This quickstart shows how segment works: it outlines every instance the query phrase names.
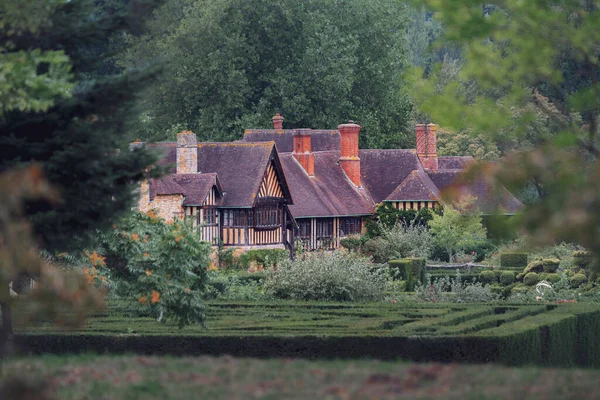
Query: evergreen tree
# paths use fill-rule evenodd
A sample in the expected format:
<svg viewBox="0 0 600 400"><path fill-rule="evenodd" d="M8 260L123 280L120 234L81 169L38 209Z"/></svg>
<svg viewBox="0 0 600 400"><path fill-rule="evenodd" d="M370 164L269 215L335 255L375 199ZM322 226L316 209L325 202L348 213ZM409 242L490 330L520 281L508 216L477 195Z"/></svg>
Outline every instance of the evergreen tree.
<svg viewBox="0 0 600 400"><path fill-rule="evenodd" d="M14 61L12 71L19 67L29 75L19 80L23 74L8 75L8 85L0 86L1 97L19 95L21 101L10 107L4 107L0 116L0 172L31 162L38 162L50 184L60 192L61 203L52 206L44 202L29 202L26 212L33 218L35 232L42 245L49 249L71 248L91 229L108 227L117 216L133 207L134 184L143 178L156 157L143 149L129 150L129 143L135 139L130 133L137 120L135 100L156 75L156 69L137 69L114 75L96 73L97 69L111 56L101 50L111 35L139 26L139 19L152 9L154 1L131 1L129 5L109 13L100 11L92 0L56 1L11 1L3 2L4 18L0 27L1 49L0 57ZM26 18L28 10L38 17L30 27ZM19 57L29 63L19 64ZM39 83L32 88L32 80Z"/></svg>

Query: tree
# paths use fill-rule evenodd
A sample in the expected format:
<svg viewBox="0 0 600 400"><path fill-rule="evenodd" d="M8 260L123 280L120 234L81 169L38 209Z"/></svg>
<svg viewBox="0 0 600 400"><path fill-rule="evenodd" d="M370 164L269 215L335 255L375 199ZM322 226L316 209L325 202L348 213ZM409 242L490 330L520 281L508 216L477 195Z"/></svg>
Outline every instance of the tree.
<svg viewBox="0 0 600 400"><path fill-rule="evenodd" d="M38 248L43 247L50 250L71 249L84 240L90 230L105 227L118 215L128 210L134 198L133 184L145 176L156 157L143 150L129 151L127 131L136 96L155 74L151 71L136 71L95 80L89 78L89 70L102 61L107 55L87 51L118 30L127 30L133 16L129 12L138 5L152 3L132 1L129 8L113 15L99 15L92 0L69 1L59 0L30 1L10 0L0 4L0 155L1 194L0 199L0 301L2 308L2 345L5 352L11 352L13 333L12 306L15 301L10 294L9 283L22 274L35 277L39 285L30 294L16 298L27 308L20 316L25 317L39 312L63 325L73 317L80 322L86 306L96 303L97 297L88 298L88 285L78 274L66 274L42 261L38 255ZM37 167L23 168L36 161Z"/></svg>
<svg viewBox="0 0 600 400"><path fill-rule="evenodd" d="M43 247L54 250L74 247L89 230L109 227L114 219L132 207L134 196L133 185L145 176L156 157L144 149L129 151L128 146L134 138L129 134L137 118L135 100L156 74L155 70L134 70L121 74L92 79L89 71L103 62L109 55L88 50L102 43L113 33L126 30L137 17L130 12L151 1L132 1L129 8L113 14L99 14L92 0L66 1L52 0L24 2L13 0L1 3L6 13L2 15L0 57L9 63L0 63L6 72L0 84L0 95L14 100L5 104L0 115L0 172L35 161L42 167L43 174L60 193L61 203L50 205L43 201L32 201L27 206L27 214L33 218L35 233Z"/></svg>
<svg viewBox="0 0 600 400"><path fill-rule="evenodd" d="M168 65L165 78L153 84L143 102L145 114L139 125L139 135L143 138L167 139L166 134L182 127L196 131L203 140L227 141L239 138L245 128L271 127L271 117L277 112L284 114L286 127L332 128L349 119L358 120L363 127L361 134L362 145L368 147L407 147L414 140L409 123L411 105L403 88L406 53L404 37L405 6L390 0L305 1L219 0L169 0L148 24L148 33L140 37L126 36L127 52L118 60L123 67L143 66L160 56Z"/></svg>
<svg viewBox="0 0 600 400"><path fill-rule="evenodd" d="M144 314L153 316L162 322L174 320L180 327L195 323L203 323L205 306L202 299L207 281L207 270L211 248L209 244L201 241L198 231L187 223L177 220L170 224L159 218L152 212L145 214L138 212L121 220L114 229L106 233L100 233L99 251L86 251L88 264L85 271L90 280L100 284L112 282L115 293L137 305Z"/></svg>
<svg viewBox="0 0 600 400"><path fill-rule="evenodd" d="M510 0L495 4L482 1L471 1L451 4L435 0L426 0L427 4L444 24L445 37L462 47L466 61L460 77L463 82L472 82L478 89L476 95L470 98L461 94L456 83L440 89L430 80L421 80L415 89L420 93L420 107L435 117L442 125L457 128L469 127L474 131L505 140L509 138L523 139L529 135L531 146L510 157L498 168L483 168L484 172L515 191L534 182L542 197L523 213L522 220L528 232L542 243L558 241L573 241L587 247L600 257L600 233L597 228L600 223L600 174L598 125L600 65L598 61L600 34L596 27L600 15L596 2L582 1L534 0L525 2ZM551 136L535 130L535 121L541 116L552 123Z"/></svg>
<svg viewBox="0 0 600 400"><path fill-rule="evenodd" d="M2 317L2 331L0 337L0 355L5 356L14 354L13 306L17 305L21 311L20 320L25 321L36 319L55 322L61 326L80 325L86 313L103 304L103 296L88 285L82 274L72 273L65 273L44 262L40 257L35 239L32 235L29 222L24 212L24 204L27 200L42 199L55 202L57 194L43 177L40 167L32 166L26 169L11 171L0 174L0 187L12 189L0 191L0 305ZM9 284L21 275L37 276L38 280L36 287L28 292L17 296L12 295Z"/></svg>
<svg viewBox="0 0 600 400"><path fill-rule="evenodd" d="M429 223L430 232L433 236L433 240L436 246L445 250L451 262L454 260L457 254L469 250L486 243L486 239L487 233L482 224L481 215L469 213L469 201L464 199L464 202L455 206L449 205L444 206L444 212L441 214L437 213L433 214L433 218Z"/></svg>

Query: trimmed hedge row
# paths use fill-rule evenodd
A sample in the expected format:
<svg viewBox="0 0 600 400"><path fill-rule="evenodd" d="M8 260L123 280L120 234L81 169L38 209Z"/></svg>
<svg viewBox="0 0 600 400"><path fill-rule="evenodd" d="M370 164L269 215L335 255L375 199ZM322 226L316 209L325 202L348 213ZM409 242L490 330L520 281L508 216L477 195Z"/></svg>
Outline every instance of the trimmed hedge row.
<svg viewBox="0 0 600 400"><path fill-rule="evenodd" d="M392 276L397 276L402 280L406 280L406 291L413 291L415 287L418 283L423 284L425 283L425 274L426 260L421 258L404 258L406 259L391 260L387 263L392 272Z"/></svg>
<svg viewBox="0 0 600 400"><path fill-rule="evenodd" d="M532 363L557 366L600 366L600 342L596 339L600 328L600 305L589 304L537 305L507 306L442 304L405 306L382 304L364 304L355 306L327 303L213 303L209 309L206 331L194 326L180 331L173 326L158 324L149 318L131 318L124 315L104 315L92 320L85 331L65 333L42 329L18 335L17 344L27 353L77 353L82 352L193 355L205 354L216 355L225 354L248 357L357 358L366 357L386 359L401 358L422 361L461 362L498 362L510 365L518 365Z"/></svg>
<svg viewBox="0 0 600 400"><path fill-rule="evenodd" d="M500 256L500 260L501 268L504 269L521 270L527 266L528 262L528 253L502 253Z"/></svg>

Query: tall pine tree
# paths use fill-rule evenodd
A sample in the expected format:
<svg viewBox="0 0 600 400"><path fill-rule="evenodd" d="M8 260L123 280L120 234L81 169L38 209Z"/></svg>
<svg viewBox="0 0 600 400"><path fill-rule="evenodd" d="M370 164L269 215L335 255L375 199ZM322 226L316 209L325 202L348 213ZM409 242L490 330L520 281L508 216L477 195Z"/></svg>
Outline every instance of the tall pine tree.
<svg viewBox="0 0 600 400"><path fill-rule="evenodd" d="M22 74L8 75L14 90L12 95L21 96L22 100L0 111L0 172L31 162L39 163L47 179L60 193L61 204L55 205L39 202L29 204L27 210L34 223L35 232L42 246L54 250L71 248L91 229L108 227L120 215L133 206L135 184L142 178L156 157L144 149L129 151L129 143L135 139L130 133L137 118L135 103L141 92L157 74L157 68L137 69L118 74L96 73L111 56L105 51L108 38L115 33L139 29L139 22L156 6L157 0L132 0L125 6L107 11L100 7L102 3L89 0L58 1L54 0L34 1L10 0L4 4L4 20L0 29L0 54L4 59L17 60L15 66L30 74L26 79L17 80ZM23 19L23 4L31 5L31 10L43 10L32 24ZM57 85L44 87L48 77L56 79ZM26 84L39 77L39 85L32 87ZM17 63L19 59L29 61L26 69ZM42 95L46 96L42 104L35 103ZM7 95L8 91L0 86L0 94ZM49 57L32 57L39 54Z"/></svg>

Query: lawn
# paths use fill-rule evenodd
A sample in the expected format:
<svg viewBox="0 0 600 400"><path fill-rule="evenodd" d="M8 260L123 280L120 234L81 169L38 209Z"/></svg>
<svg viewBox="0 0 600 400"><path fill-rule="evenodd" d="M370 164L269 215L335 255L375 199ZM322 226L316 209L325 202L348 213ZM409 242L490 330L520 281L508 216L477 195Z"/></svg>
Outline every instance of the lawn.
<svg viewBox="0 0 600 400"><path fill-rule="evenodd" d="M260 360L245 358L219 357L198 357L84 356L48 356L13 360L4 365L7 375L26 380L30 386L41 388L45 381L47 394L55 393L56 398L49 395L45 399L57 398L62 400L89 399L153 399L168 400L197 398L202 399L393 399L399 398L418 399L592 399L600 398L599 375L597 370L569 370L534 368L510 368L488 365L419 364L373 361L314 361L287 359ZM13 389L23 394L23 387L13 383ZM44 399L40 394L36 393L29 398Z"/></svg>
<svg viewBox="0 0 600 400"><path fill-rule="evenodd" d="M80 352L191 355L231 355L245 357L344 358L374 358L394 360L400 358L419 361L464 362L498 362L510 365L537 364L552 366L597 366L600 361L600 344L596 338L600 328L600 305L587 303L569 304L511 305L469 304L385 304L285 302L214 302L208 306L206 328L191 326L180 330L172 325L159 323L149 318L137 318L125 307L113 307L106 314L90 319L84 328L74 332L59 331L49 326L20 332L16 342L26 351L33 353L75 353Z"/></svg>

